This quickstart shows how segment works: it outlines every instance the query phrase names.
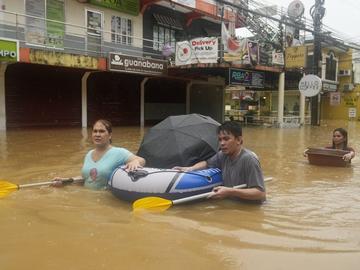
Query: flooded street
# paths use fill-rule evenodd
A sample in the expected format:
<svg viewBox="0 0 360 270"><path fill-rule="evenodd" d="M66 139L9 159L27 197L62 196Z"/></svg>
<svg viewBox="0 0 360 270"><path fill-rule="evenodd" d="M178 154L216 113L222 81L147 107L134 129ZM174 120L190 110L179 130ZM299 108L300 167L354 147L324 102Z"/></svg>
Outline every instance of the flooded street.
<svg viewBox="0 0 360 270"><path fill-rule="evenodd" d="M131 205L116 198L109 192L88 190L80 186L67 186L63 188L33 188L16 191L0 200L0 229L1 233L0 256L0 269L11 270L30 268L58 270L67 269L145 269L149 270L182 269L238 269L251 270L306 269L327 270L338 269L355 270L359 268L360 257L360 153L360 122L324 122L321 127L310 127L283 129L245 126L243 131L245 146L258 154L265 176L272 176L273 180L266 183L268 199L262 206L244 204L227 200L220 201L210 200L192 204L173 207L163 213L157 214L132 215ZM0 131L0 179L19 184L47 181L56 176L79 176L84 154L92 147L89 130L78 128L63 129L36 129ZM349 132L349 145L358 150L351 167L343 168L312 166L302 154L305 148L326 146L331 143L332 129L343 126ZM113 145L125 147L136 153L144 133L137 127L113 129Z"/></svg>

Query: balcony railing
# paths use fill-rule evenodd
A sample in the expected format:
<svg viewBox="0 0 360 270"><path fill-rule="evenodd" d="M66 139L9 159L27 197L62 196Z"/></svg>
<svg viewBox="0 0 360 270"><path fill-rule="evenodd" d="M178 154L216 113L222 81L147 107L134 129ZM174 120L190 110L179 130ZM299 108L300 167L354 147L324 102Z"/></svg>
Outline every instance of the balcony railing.
<svg viewBox="0 0 360 270"><path fill-rule="evenodd" d="M159 59L163 57L160 51L153 50L153 40L135 36L125 35L100 29L88 28L84 26L77 25L64 22L51 20L29 15L0 10L0 38L7 38L19 40L20 47L37 48L41 48L45 50L55 50L61 52L71 53L99 57L108 57L108 52L114 52L137 56L148 56Z"/></svg>

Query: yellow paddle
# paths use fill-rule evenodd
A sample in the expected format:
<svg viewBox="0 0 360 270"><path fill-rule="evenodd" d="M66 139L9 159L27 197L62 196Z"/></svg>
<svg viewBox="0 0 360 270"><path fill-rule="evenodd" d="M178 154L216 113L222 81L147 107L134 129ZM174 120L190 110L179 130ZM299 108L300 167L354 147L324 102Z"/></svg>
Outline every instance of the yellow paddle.
<svg viewBox="0 0 360 270"><path fill-rule="evenodd" d="M50 185L54 183L53 181L42 182L29 184L24 184L20 185L11 183L6 181L0 180L0 198L6 197L9 194L14 191L24 188L41 186ZM70 183L83 181L83 179L79 179L67 178L69 179L59 180L64 184L68 184Z"/></svg>
<svg viewBox="0 0 360 270"><path fill-rule="evenodd" d="M173 205L184 203L203 198L205 198L214 193L213 191L205 193L204 193L184 198L174 200L170 200L159 197L146 197L136 200L133 204L133 211L136 212L147 210L147 211L160 212L164 211L171 207ZM241 185L236 186L232 187L238 189L242 188L246 188L247 187L246 183ZM268 181L272 180L272 177L268 177L264 179L264 181Z"/></svg>

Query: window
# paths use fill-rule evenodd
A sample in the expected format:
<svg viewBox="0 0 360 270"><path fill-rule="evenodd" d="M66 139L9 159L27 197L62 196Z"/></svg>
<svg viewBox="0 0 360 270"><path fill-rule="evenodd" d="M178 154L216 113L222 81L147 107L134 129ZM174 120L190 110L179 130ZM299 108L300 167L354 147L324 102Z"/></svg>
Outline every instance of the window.
<svg viewBox="0 0 360 270"><path fill-rule="evenodd" d="M118 17L119 16L112 16L111 23L111 39L113 43L115 43L127 45L132 45L133 41L132 40L132 22L130 19Z"/></svg>
<svg viewBox="0 0 360 270"><path fill-rule="evenodd" d="M325 79L327 80L336 81L337 79L337 60L334 56L333 53L330 53L326 58L326 66Z"/></svg>
<svg viewBox="0 0 360 270"><path fill-rule="evenodd" d="M153 28L153 49L158 51L162 51L163 50L163 46L166 44L170 45L173 48L175 48L176 39L175 38L175 30L168 27L158 25L154 25Z"/></svg>

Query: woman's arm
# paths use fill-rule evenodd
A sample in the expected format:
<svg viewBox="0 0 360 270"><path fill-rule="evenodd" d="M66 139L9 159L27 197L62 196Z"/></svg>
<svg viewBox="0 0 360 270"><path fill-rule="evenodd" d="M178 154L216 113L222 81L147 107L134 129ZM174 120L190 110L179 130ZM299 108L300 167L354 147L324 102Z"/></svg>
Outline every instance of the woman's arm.
<svg viewBox="0 0 360 270"><path fill-rule="evenodd" d="M139 156L135 155L131 155L127 161L126 160L125 170L128 171L132 171L142 167L145 166L146 161L145 160L145 159Z"/></svg>
<svg viewBox="0 0 360 270"><path fill-rule="evenodd" d="M343 158L345 161L349 161L353 158L355 157L355 152L352 148L352 150L350 150L350 152L344 155Z"/></svg>
<svg viewBox="0 0 360 270"><path fill-rule="evenodd" d="M53 183L50 185L56 187L61 187L65 185L70 183L75 184L79 184L83 185L84 183L84 178L83 180L82 176L75 176L77 177L66 178L60 177L56 177L53 179ZM68 181L71 180L73 181Z"/></svg>

